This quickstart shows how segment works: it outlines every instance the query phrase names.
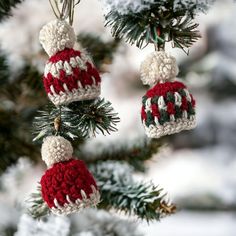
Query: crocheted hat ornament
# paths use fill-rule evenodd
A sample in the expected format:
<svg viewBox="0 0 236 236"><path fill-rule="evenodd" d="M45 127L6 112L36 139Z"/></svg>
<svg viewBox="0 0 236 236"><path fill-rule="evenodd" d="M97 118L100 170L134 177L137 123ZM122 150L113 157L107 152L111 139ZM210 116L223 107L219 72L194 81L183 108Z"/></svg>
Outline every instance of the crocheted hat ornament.
<svg viewBox="0 0 236 236"><path fill-rule="evenodd" d="M76 50L73 49L76 41L75 33L73 29L66 21L60 20L54 20L45 25L40 32L39 38L40 42L50 58L46 64L43 81L45 89L49 98L56 106L68 104L75 101L88 100L97 98L100 94L100 89L101 79L98 71L93 64L91 59L85 52Z"/></svg>
<svg viewBox="0 0 236 236"><path fill-rule="evenodd" d="M142 103L141 117L147 136L151 138L159 138L166 135L170 135L185 130L189 130L195 128L196 124L195 109L195 101L193 97L189 92L184 84L178 81L173 81L178 74L179 70L175 58L163 51L156 51L147 57L141 65L141 79L144 85L151 85L151 89L148 90L145 96L143 96Z"/></svg>
<svg viewBox="0 0 236 236"><path fill-rule="evenodd" d="M60 136L50 136L45 138L41 150L42 158L49 168L42 177L40 182L42 197L54 214L59 215L67 215L88 207L95 206L100 202L100 195L94 178L87 168L83 161L73 159L72 157L73 149L71 143L67 140Z"/></svg>

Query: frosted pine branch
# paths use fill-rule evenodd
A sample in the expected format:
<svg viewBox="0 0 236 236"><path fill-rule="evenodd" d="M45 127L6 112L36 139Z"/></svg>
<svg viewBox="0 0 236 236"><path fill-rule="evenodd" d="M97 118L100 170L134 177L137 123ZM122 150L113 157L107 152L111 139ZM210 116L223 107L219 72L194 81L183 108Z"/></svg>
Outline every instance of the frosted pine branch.
<svg viewBox="0 0 236 236"><path fill-rule="evenodd" d="M122 211L129 215L134 215L141 219L148 221L157 220L167 215L171 214L175 212L175 206L166 201L166 196L162 189L158 187L151 183L136 183L133 179L131 175L132 168L131 170L126 164L111 162L104 162L95 166L91 166L91 169L97 181L102 197L102 201L100 207L107 209L114 209L118 211Z"/></svg>
<svg viewBox="0 0 236 236"><path fill-rule="evenodd" d="M185 8L193 9L195 14L196 12L208 10L208 7L216 0L201 0L197 1L191 0L100 0L103 4L105 12L106 13L107 13L114 10L123 15L131 13L138 13L144 10L150 10L152 6L153 5L157 5L163 9L165 9L166 3L168 2L173 5L174 10L182 10Z"/></svg>

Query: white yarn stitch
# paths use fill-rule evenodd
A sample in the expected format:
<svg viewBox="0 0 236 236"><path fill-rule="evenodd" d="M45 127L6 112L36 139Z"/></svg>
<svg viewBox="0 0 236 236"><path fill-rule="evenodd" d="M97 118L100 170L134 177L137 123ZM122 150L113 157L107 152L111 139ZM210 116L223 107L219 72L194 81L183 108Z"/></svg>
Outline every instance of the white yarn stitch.
<svg viewBox="0 0 236 236"><path fill-rule="evenodd" d="M100 82L98 85L94 84L91 86L87 86L87 88L83 88L81 84L81 86L79 86L79 89L75 89L70 92L71 91L60 92L58 95L55 91L53 85L52 87L52 84L50 88L53 94L48 93L48 96L52 103L57 106L60 105L64 104L68 104L72 102L77 101L88 100L98 98L101 92ZM79 80L78 83L79 85Z"/></svg>
<svg viewBox="0 0 236 236"><path fill-rule="evenodd" d="M45 161L46 165L49 167L56 163L69 160L72 158L73 150L72 146L70 142L64 138L60 136L49 136L45 138L43 144L42 143L41 153L43 161Z"/></svg>
<svg viewBox="0 0 236 236"><path fill-rule="evenodd" d="M196 116L194 115L189 118L188 120L187 118L178 119L175 121L166 122L166 123L162 125L158 125L154 126L155 125L150 125L148 128L146 125L144 120L143 124L146 133L149 138L159 138L163 136L170 135L185 130L190 130L196 127Z"/></svg>
<svg viewBox="0 0 236 236"><path fill-rule="evenodd" d="M156 51L149 55L141 64L141 70L140 68L142 82L146 85L147 84L151 86L155 85L157 82L164 81L170 81L174 79L177 75L179 73L179 69L177 65L176 60L174 57L163 51Z"/></svg>
<svg viewBox="0 0 236 236"><path fill-rule="evenodd" d="M66 48L73 48L76 41L76 36L74 31L72 27L65 21L58 20L54 20L45 25L41 30L39 36L39 40L42 45L44 49L50 57L54 55L59 51L61 51L65 49Z"/></svg>
<svg viewBox="0 0 236 236"><path fill-rule="evenodd" d="M152 109L151 104L152 106L151 102L151 98L149 98L146 100L145 109L146 114L148 111L152 112Z"/></svg>
<svg viewBox="0 0 236 236"><path fill-rule="evenodd" d="M86 194L82 189L81 192L82 199L78 199L74 202L73 203L68 195L66 196L67 202L62 206L59 204L56 198L54 200L55 207L51 208L52 213L59 216L64 215L68 215L72 213L74 213L89 207L95 207L100 201L100 194L98 190L92 185L91 188L92 188L92 192L88 197Z"/></svg>
<svg viewBox="0 0 236 236"><path fill-rule="evenodd" d="M83 60L78 56L76 57L72 57L71 56L70 61L65 61L59 60L58 62L54 63L48 61L46 64L44 72L44 75L46 78L49 73L55 78L58 78L60 75L60 71L63 70L65 71L67 75L69 75L73 74L72 68L78 68L81 70L87 70L87 62L91 62L88 60Z"/></svg>
<svg viewBox="0 0 236 236"><path fill-rule="evenodd" d="M87 63L89 63L94 66L91 57L88 56L90 55L83 54L81 52L81 57L78 56L70 58L70 61L65 61L59 60L58 62L54 63L53 63L49 61L46 64L44 72L44 76L47 77L47 76L50 72L54 78L58 78L60 74L60 71L63 70L65 71L67 75L69 75L73 74L72 68L78 68L81 70L87 70Z"/></svg>
<svg viewBox="0 0 236 236"><path fill-rule="evenodd" d="M179 108L182 104L182 99L181 95L177 92L174 93L175 98L175 102L176 106L179 106Z"/></svg>
<svg viewBox="0 0 236 236"><path fill-rule="evenodd" d="M158 106L160 110L166 110L167 108L166 104L165 103L164 97L162 96L160 96L158 100Z"/></svg>

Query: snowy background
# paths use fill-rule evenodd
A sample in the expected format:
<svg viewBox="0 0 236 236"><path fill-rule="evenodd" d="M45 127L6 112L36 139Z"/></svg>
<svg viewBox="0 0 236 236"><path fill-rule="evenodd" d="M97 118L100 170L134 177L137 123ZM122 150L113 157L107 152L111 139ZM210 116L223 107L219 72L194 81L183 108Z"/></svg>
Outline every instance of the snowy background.
<svg viewBox="0 0 236 236"><path fill-rule="evenodd" d="M236 4L229 0L222 0L217 2L209 11L207 15L202 14L197 18L203 38L192 48L188 58L181 50L168 48L171 53L176 56L186 82L197 100L197 113L198 127L193 131L185 132L168 138L169 145L164 148L148 163L149 173L142 177L157 183L167 191L170 197L179 207L178 211L174 216L164 219L160 222L149 225L133 220L133 225L126 224L117 219L112 227L117 227L117 235L139 235L143 234L147 236L232 236L236 235L236 121L236 10ZM139 115L141 96L145 93L145 89L138 89L140 84L138 80L139 66L144 57L153 50L151 47L141 51L135 47L122 44L108 73L103 75L102 95L113 103L121 118L119 132L108 137L99 136L96 140L90 141L88 149L93 145L98 152L100 142L108 145L119 142L123 143L130 142L144 134ZM66 218L53 218L46 222L35 222L25 215L21 214L22 204L29 194L35 187L38 180L43 172L44 166L34 166L28 161L22 158L16 167L10 169L1 178L0 209L0 235L7 228L11 229L18 225L16 236L45 235L67 235L72 223ZM43 24L54 18L47 0L27 0L13 11L13 16L0 25L0 42L2 49L9 54L10 63L14 71L23 66L24 60L30 60L42 71L44 62L34 59L40 49L38 41L38 33ZM81 1L76 11L75 24L76 33L87 32L99 34L105 39L111 39L109 29L104 28L102 5L98 0ZM78 236L109 235L109 215L103 212L97 217L104 223L99 226L94 225L92 232L88 223L95 220L92 212L85 212L84 222L77 226L83 233L73 233ZM139 223L140 234L135 232L135 223ZM74 221L82 219L78 215Z"/></svg>

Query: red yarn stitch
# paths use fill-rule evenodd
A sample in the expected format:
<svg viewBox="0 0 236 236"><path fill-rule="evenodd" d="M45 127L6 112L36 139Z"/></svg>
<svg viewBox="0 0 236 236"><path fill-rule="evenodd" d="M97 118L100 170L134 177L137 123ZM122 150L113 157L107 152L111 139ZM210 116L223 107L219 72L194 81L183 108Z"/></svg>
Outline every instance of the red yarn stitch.
<svg viewBox="0 0 236 236"><path fill-rule="evenodd" d="M40 183L41 183L42 195L43 198L50 208L55 207L54 202L55 197L59 203L62 207L66 202L67 204L66 195L68 195L72 202L74 202L78 199L82 199L81 194L81 189L85 192L88 197L92 192L91 185L93 185L96 189L97 187L96 183L92 175L88 170L83 161L73 159L68 161L56 163L49 169L45 173L42 177Z"/></svg>
<svg viewBox="0 0 236 236"><path fill-rule="evenodd" d="M49 62L56 63L61 60L63 61L67 61L69 62L71 57L81 56L81 52L80 51L69 48L67 48L63 50L58 52L54 55L50 57Z"/></svg>
<svg viewBox="0 0 236 236"><path fill-rule="evenodd" d="M63 87L64 82L65 83L70 91L74 89L78 89L78 83L77 83L79 80L84 88L87 85L91 85L93 84L92 75L95 79L95 81L97 85L101 82L101 79L99 74L96 69L91 70L91 74L90 74L84 70L82 71L78 69L80 68L73 68L73 74L68 76L66 74L64 70L60 70L60 76L58 79L54 78L53 77L51 73L48 73L47 77L44 77L44 81L43 79L45 89L47 93L51 93L52 94L50 87L52 84L57 95L61 91L65 91Z"/></svg>
<svg viewBox="0 0 236 236"><path fill-rule="evenodd" d="M169 115L174 115L176 113L175 110L175 106L172 102L168 102L167 107L167 111Z"/></svg>
<svg viewBox="0 0 236 236"><path fill-rule="evenodd" d="M188 105L187 98L186 97L182 97L182 101L181 110L184 111L188 111Z"/></svg>
<svg viewBox="0 0 236 236"><path fill-rule="evenodd" d="M44 87L47 93L51 93L51 91L50 87L53 83L53 78L51 74L48 74L47 78L44 77L43 81L44 85Z"/></svg>
<svg viewBox="0 0 236 236"><path fill-rule="evenodd" d="M160 113L157 105L156 104L152 104L151 107L153 116L158 118L159 120L160 116Z"/></svg>
<svg viewBox="0 0 236 236"><path fill-rule="evenodd" d="M171 82L159 83L149 90L147 91L146 95L147 97L162 96L166 97L167 92L171 92L173 93L178 91L178 90L186 88L186 87L183 83L176 81L175 82Z"/></svg>
<svg viewBox="0 0 236 236"><path fill-rule="evenodd" d="M65 92L63 85L64 84L66 84L70 92L74 89L78 89L78 81L80 81L84 89L87 84L91 86L94 82L92 78L93 77L94 77L96 85L97 85L101 82L101 78L97 69L93 67L92 63L86 62L87 69L85 70L81 70L78 68L72 68L73 73L71 74L73 75L66 75L66 73L63 68L59 72L59 78L53 77L52 73L48 73L45 77L44 75L43 81L46 92L52 94L50 87L53 85L55 91L58 95L61 91ZM73 49L66 49L64 50L59 52L50 58L48 63L56 63L59 61L63 61L63 62L67 61L69 64L71 57L75 57L77 56L81 57L81 52Z"/></svg>

